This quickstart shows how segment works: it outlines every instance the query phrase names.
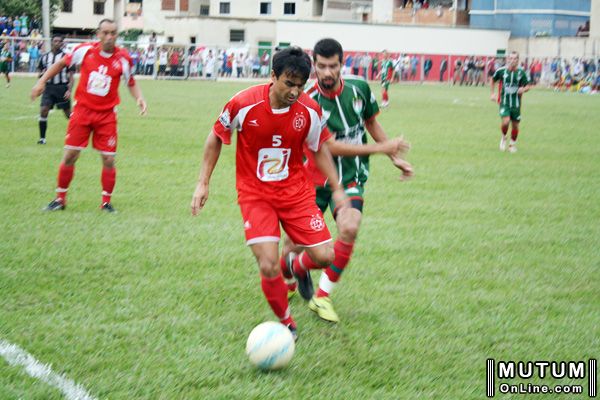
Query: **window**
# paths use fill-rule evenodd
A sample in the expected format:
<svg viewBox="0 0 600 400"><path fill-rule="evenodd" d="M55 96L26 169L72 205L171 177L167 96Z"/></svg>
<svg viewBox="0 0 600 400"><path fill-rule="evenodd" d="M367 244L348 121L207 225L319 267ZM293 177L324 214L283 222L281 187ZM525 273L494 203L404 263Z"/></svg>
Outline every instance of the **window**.
<svg viewBox="0 0 600 400"><path fill-rule="evenodd" d="M284 5L284 15L295 15L295 2L285 2Z"/></svg>
<svg viewBox="0 0 600 400"><path fill-rule="evenodd" d="M188 11L189 9L189 0L180 0L180 11Z"/></svg>
<svg viewBox="0 0 600 400"><path fill-rule="evenodd" d="M93 6L93 13L96 15L104 15L105 7L104 8L105 5L104 1L94 1Z"/></svg>
<svg viewBox="0 0 600 400"><path fill-rule="evenodd" d="M209 9L210 11L209 5L201 5L200 8L200 15L203 16L208 16L209 14Z"/></svg>
<svg viewBox="0 0 600 400"><path fill-rule="evenodd" d="M220 10L220 14L230 14L230 2L220 2L219 5Z"/></svg>
<svg viewBox="0 0 600 400"><path fill-rule="evenodd" d="M162 0L161 5L161 9L164 10L175 10L175 0Z"/></svg>
<svg viewBox="0 0 600 400"><path fill-rule="evenodd" d="M62 5L62 12L68 12L68 13L72 12L72 7L73 3L72 0L63 0Z"/></svg>
<svg viewBox="0 0 600 400"><path fill-rule="evenodd" d="M172 36L168 36L167 38L167 42L169 43L173 43L174 39L174 37Z"/></svg>
<svg viewBox="0 0 600 400"><path fill-rule="evenodd" d="M270 15L271 13L271 2L261 2L260 5L260 14L263 15Z"/></svg>
<svg viewBox="0 0 600 400"><path fill-rule="evenodd" d="M230 42L241 42L245 41L245 31L243 30L239 30L234 29L230 30Z"/></svg>
<svg viewBox="0 0 600 400"><path fill-rule="evenodd" d="M196 38L195 36L191 36L190 38L190 42L191 44L195 44L196 42Z"/></svg>

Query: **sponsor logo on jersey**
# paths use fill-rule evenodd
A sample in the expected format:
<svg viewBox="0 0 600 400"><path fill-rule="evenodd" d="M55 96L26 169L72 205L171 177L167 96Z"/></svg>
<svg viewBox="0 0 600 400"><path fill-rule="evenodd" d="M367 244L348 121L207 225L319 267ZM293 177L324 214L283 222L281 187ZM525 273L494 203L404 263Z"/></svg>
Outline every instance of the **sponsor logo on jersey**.
<svg viewBox="0 0 600 400"><path fill-rule="evenodd" d="M307 122L306 117L301 113L295 115L292 125L293 127L296 131L302 131L302 129L306 126Z"/></svg>
<svg viewBox="0 0 600 400"><path fill-rule="evenodd" d="M317 214L312 216L310 223L311 228L315 231L322 231L325 227L325 223L323 219L320 215Z"/></svg>
<svg viewBox="0 0 600 400"><path fill-rule="evenodd" d="M256 119L252 120L251 119L248 123L249 127L250 126L258 127L259 125Z"/></svg>
<svg viewBox="0 0 600 400"><path fill-rule="evenodd" d="M228 109L225 109L221 114L219 118L219 121L225 129L230 129L231 122L230 118L230 114Z"/></svg>

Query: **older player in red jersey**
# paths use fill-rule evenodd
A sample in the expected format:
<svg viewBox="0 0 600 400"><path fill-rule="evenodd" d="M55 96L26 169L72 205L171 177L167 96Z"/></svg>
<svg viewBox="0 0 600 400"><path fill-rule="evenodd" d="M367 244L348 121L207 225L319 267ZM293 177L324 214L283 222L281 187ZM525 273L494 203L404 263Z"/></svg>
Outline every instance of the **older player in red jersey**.
<svg viewBox="0 0 600 400"><path fill-rule="evenodd" d="M57 197L47 205L46 211L64 210L66 206L66 194L74 173L75 164L82 150L87 147L89 136L93 131L92 142L94 148L100 152L103 164L101 180L102 184L102 195L101 210L114 213L111 199L116 180L115 156L117 147L117 130L116 107L120 102L118 88L121 78L126 83L131 94L136 100L142 115L146 113L147 105L133 76L133 63L127 51L116 46L117 30L116 22L104 18L99 24L97 35L99 42L81 44L70 54L51 66L42 76L32 89L31 97L34 101L44 90L47 81L66 67L80 65L81 69L80 79L75 95L76 104L68 125L64 149L64 155L58 171Z"/></svg>
<svg viewBox="0 0 600 400"><path fill-rule="evenodd" d="M191 204L192 214L197 215L208 198L210 177L219 157L222 145L231 143L232 131L237 130L236 169L236 187L244 225L246 240L257 260L260 272L262 290L275 315L296 337L296 324L291 315L287 297L287 290L278 263L278 243L280 239L280 224L291 239L302 246L316 263L324 266L330 264L335 257L330 234L325 224L322 213L316 205L314 187L303 167L303 148L305 144L312 153L317 166L329 179L332 185L333 199L342 212L347 209L348 199L338 182L338 177L325 141L330 137L320 107L302 91L311 70L310 58L300 48L292 47L278 52L274 57L270 84L254 86L235 95L225 106L206 141L203 160L198 183Z"/></svg>

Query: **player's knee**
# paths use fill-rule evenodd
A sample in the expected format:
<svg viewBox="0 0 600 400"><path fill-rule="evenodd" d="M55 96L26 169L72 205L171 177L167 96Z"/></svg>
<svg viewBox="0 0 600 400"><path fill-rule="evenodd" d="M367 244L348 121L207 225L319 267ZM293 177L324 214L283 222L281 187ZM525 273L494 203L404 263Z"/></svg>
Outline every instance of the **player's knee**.
<svg viewBox="0 0 600 400"><path fill-rule="evenodd" d="M338 232L341 239L347 242L351 242L355 240L358 234L362 214L358 210L354 209L350 209L343 214L338 217Z"/></svg>
<svg viewBox="0 0 600 400"><path fill-rule="evenodd" d="M114 156L110 155L104 155L102 156L103 166L106 168L114 168L115 162L115 160Z"/></svg>
<svg viewBox="0 0 600 400"><path fill-rule="evenodd" d="M280 268L278 267L277 260L267 256L263 256L265 257L261 257L256 261L258 261L259 269L262 276L269 277L273 277L277 276L280 272Z"/></svg>
<svg viewBox="0 0 600 400"><path fill-rule="evenodd" d="M77 160L79 156L80 151L67 151L64 155L63 159L63 163L66 165L71 166L69 165L74 165Z"/></svg>

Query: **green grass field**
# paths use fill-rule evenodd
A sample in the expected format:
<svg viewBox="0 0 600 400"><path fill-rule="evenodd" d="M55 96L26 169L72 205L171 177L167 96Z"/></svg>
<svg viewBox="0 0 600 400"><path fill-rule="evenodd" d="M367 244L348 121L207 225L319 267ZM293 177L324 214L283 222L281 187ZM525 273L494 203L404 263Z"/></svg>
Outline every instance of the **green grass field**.
<svg viewBox="0 0 600 400"><path fill-rule="evenodd" d="M374 156L367 190L364 219L354 256L333 297L342 322L335 326L320 321L298 297L291 302L301 335L290 367L275 373L263 373L250 366L244 353L246 337L256 324L274 318L262 294L255 260L244 244L243 230L235 193L234 147L225 147L213 178L210 198L200 217L191 218L189 205L199 169L203 142L224 103L246 83L140 81L149 105L149 115L141 118L123 86L119 125L120 130L117 185L113 201L118 215L100 213L100 162L97 153L88 148L78 162L66 212L46 214L40 210L52 198L67 120L57 111L50 115L47 146L37 146L37 104L28 100L32 79L16 78L11 89L0 88L1 189L0 284L0 339L17 345L100 399L330 399L485 399L485 360L584 360L600 356L600 97L536 90L526 94L518 154L499 153L498 107L489 101L489 88L426 86L392 86L390 107L378 117L390 136L404 134L413 146L408 158L416 168L413 181L402 183L388 159ZM63 393L0 359L0 399L63 399ZM587 382L549 379L532 383L583 385L586 394ZM584 398L580 396L546 395L539 398ZM524 397L498 394L498 399Z"/></svg>

